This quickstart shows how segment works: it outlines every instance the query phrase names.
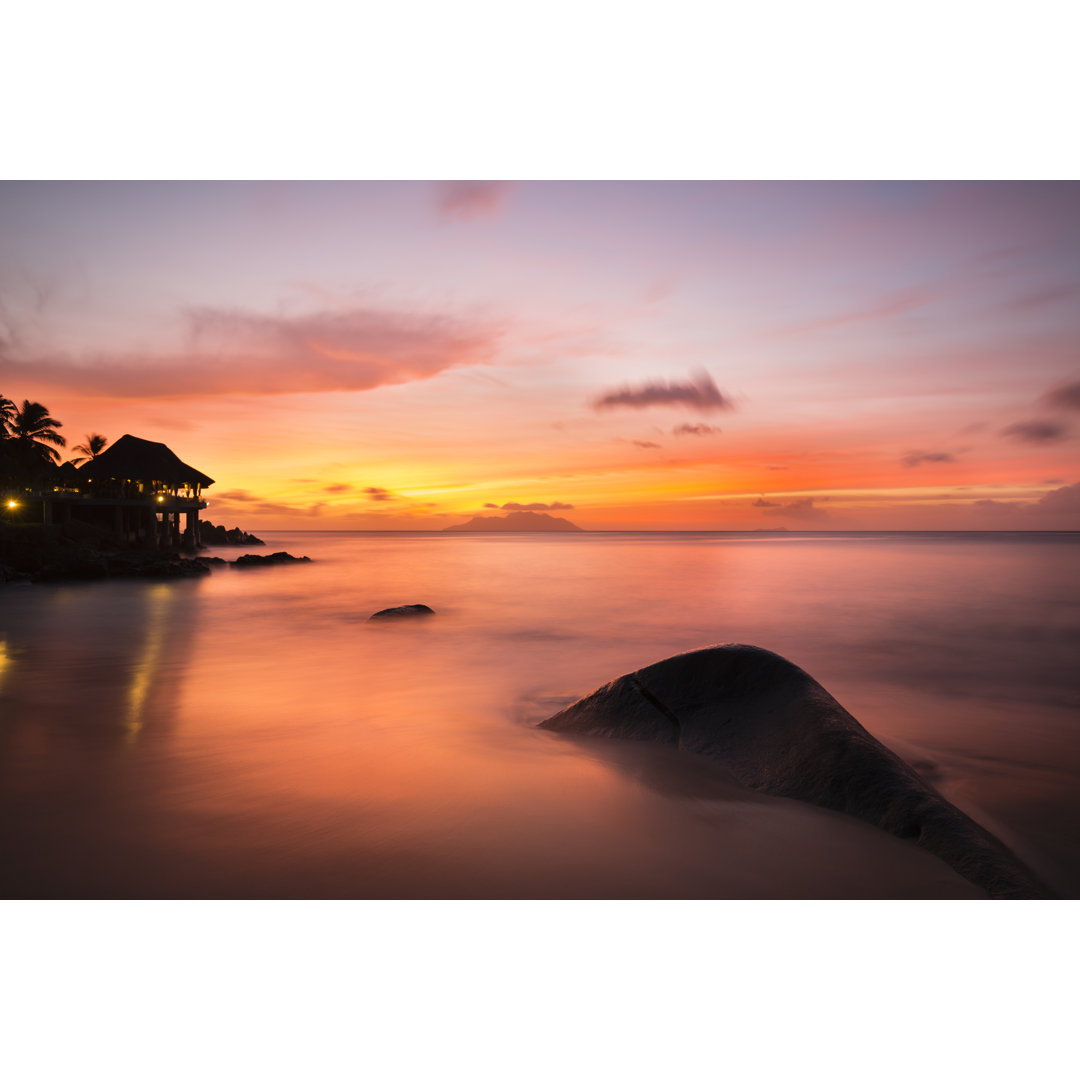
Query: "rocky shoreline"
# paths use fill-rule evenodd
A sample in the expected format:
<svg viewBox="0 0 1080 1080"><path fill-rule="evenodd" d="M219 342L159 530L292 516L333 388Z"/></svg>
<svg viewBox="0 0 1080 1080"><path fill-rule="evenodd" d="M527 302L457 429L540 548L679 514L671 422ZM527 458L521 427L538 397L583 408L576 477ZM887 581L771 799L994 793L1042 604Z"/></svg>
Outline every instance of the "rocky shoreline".
<svg viewBox="0 0 1080 1080"><path fill-rule="evenodd" d="M228 530L222 525L215 525L207 519L199 522L199 532L201 546L264 545L265 541L236 527Z"/></svg>
<svg viewBox="0 0 1080 1080"><path fill-rule="evenodd" d="M218 566L245 568L312 561L307 557L278 552L268 555L245 554L231 561L215 556L121 547L110 533L73 521L62 526L0 526L0 584L26 584L123 579L170 580L202 577ZM205 521L199 531L204 546L264 545L264 541L237 528L229 530Z"/></svg>

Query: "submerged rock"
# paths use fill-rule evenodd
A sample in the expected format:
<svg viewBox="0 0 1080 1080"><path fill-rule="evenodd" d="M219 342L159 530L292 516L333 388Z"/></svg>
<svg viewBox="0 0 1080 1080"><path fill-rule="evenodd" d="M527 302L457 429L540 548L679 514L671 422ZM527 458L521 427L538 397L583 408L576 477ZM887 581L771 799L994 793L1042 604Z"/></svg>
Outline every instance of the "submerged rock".
<svg viewBox="0 0 1080 1080"><path fill-rule="evenodd" d="M383 609L372 614L368 621L379 619L394 619L434 615L435 613L429 606L422 604L409 604Z"/></svg>
<svg viewBox="0 0 1080 1080"><path fill-rule="evenodd" d="M622 676L539 724L544 729L578 735L602 735L670 744L720 760L746 787L771 795L797 799L855 816L925 849L995 898L1048 898L1050 892L1005 845L937 793L912 767L872 737L825 689L800 668L775 653L754 646L729 644L679 655Z"/></svg>
<svg viewBox="0 0 1080 1080"><path fill-rule="evenodd" d="M310 558L306 556L296 557L283 551L264 556L251 554L242 555L228 565L235 567L244 568L290 563L311 562Z"/></svg>

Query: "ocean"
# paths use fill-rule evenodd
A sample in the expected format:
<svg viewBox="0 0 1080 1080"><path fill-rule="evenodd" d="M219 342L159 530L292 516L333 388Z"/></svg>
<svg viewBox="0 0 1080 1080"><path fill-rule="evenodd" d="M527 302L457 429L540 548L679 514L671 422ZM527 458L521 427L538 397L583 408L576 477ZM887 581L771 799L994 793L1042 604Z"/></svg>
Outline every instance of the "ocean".
<svg viewBox="0 0 1080 1080"><path fill-rule="evenodd" d="M704 759L666 747L562 737L534 724L615 677L680 652L731 641L776 650L815 677L872 734L918 768L944 795L1004 841L1060 896L1080 897L1080 533L585 533L543 534L265 532L266 548L208 550L229 560L249 550L311 556L312 563L240 570L222 566L201 580L8 586L0 590L0 865L7 898L970 898L979 891L924 851L844 815L739 789ZM427 603L436 616L393 623L367 621L381 607Z"/></svg>

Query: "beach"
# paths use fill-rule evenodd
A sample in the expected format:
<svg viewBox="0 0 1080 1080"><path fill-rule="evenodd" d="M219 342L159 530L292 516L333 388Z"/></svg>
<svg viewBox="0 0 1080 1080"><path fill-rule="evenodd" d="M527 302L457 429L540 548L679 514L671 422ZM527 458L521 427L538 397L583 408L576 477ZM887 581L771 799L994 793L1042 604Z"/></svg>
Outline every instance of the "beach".
<svg viewBox="0 0 1080 1080"><path fill-rule="evenodd" d="M242 572L223 566L196 580L7 586L0 594L0 707L1 711L4 896L33 898L977 898L981 892L931 855L849 816L747 790L697 754L615 740L566 738L535 725L609 680L678 653L726 641L777 651L816 678L871 734L909 763L944 796L1008 845L1058 896L1080 896L1080 736L1075 648L1080 638L1079 534L580 533L582 534L264 533L265 552L286 550L314 561ZM433 618L368 623L375 610L417 602L435 609Z"/></svg>

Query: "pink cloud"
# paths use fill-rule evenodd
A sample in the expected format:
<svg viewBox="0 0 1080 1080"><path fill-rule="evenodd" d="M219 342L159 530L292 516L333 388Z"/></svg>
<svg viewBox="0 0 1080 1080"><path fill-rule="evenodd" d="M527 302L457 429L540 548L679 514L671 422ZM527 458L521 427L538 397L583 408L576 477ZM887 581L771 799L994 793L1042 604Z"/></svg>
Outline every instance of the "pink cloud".
<svg viewBox="0 0 1080 1080"><path fill-rule="evenodd" d="M265 315L236 310L193 308L185 313L188 329L188 349L158 356L100 355L89 357L21 355L14 349L0 355L0 377L32 378L36 386L73 390L85 395L130 398L162 398L240 393L262 395L339 390L363 390L427 379L452 368L488 362L494 357L503 332L498 326L473 324L451 316L375 309L353 309L317 312L299 316Z"/></svg>
<svg viewBox="0 0 1080 1080"><path fill-rule="evenodd" d="M466 220L497 216L514 184L507 181L449 181L439 185L437 204L440 215L447 219Z"/></svg>
<svg viewBox="0 0 1080 1080"><path fill-rule="evenodd" d="M1026 528L1075 529L1080 527L1080 483L1074 483L1049 491L1033 502L984 499L974 501L971 505L974 513L981 514L986 525L992 527L1003 525Z"/></svg>
<svg viewBox="0 0 1080 1080"><path fill-rule="evenodd" d="M1036 504L1036 508L1041 511L1052 514L1068 514L1080 517L1080 483L1073 484L1061 487L1047 493L1040 498Z"/></svg>

